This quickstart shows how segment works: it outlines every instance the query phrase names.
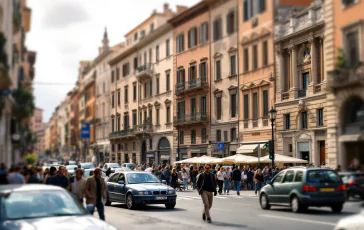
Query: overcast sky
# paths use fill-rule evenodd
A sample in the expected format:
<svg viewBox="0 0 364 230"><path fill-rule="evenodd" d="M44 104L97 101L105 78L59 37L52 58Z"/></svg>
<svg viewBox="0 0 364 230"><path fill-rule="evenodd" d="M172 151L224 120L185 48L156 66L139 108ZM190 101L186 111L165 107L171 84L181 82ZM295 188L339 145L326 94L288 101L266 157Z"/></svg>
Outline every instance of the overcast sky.
<svg viewBox="0 0 364 230"><path fill-rule="evenodd" d="M107 27L110 42L110 46L116 44L124 40L124 35L151 15L153 9L157 9L161 13L163 6L166 1L175 12L175 5L181 5L192 6L200 0L50 0L28 0L28 5L32 9L31 24L31 29L26 38L26 45L29 50L33 50L37 52L35 82L48 83L55 83L55 85L44 85L34 84L36 102L36 106L44 109L43 121L47 122L55 109L65 97L68 92L73 88L77 78L78 64L80 60L93 60L97 55L101 42L105 26Z"/></svg>

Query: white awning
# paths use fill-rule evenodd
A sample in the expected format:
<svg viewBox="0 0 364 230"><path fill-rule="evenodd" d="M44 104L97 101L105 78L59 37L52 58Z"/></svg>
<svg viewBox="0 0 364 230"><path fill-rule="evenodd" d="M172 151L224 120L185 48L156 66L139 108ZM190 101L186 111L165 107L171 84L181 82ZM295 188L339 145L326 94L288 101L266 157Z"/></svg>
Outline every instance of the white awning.
<svg viewBox="0 0 364 230"><path fill-rule="evenodd" d="M244 144L238 148L236 152L238 153L236 154L252 153L255 151L257 151L258 146L260 145L261 150L262 149L264 145L265 144Z"/></svg>

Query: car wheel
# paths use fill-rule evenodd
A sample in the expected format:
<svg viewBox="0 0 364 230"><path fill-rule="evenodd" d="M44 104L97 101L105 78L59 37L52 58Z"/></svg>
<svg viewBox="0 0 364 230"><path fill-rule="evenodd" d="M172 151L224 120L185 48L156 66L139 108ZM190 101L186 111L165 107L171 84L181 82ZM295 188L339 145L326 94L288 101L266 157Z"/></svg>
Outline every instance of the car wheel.
<svg viewBox="0 0 364 230"><path fill-rule="evenodd" d="M303 205L302 205L297 196L294 196L291 200L291 208L292 212L297 213L301 212L307 208Z"/></svg>
<svg viewBox="0 0 364 230"><path fill-rule="evenodd" d="M262 194L260 197L260 204L262 209L270 209L271 206L270 206L268 198L266 194Z"/></svg>
<svg viewBox="0 0 364 230"><path fill-rule="evenodd" d="M176 204L177 203L168 203L170 204L165 204L166 208L169 209L174 209Z"/></svg>
<svg viewBox="0 0 364 230"><path fill-rule="evenodd" d="M343 208L343 204L339 204L337 205L331 206L332 211L336 213L340 213L341 212Z"/></svg>
<svg viewBox="0 0 364 230"><path fill-rule="evenodd" d="M360 195L361 200L364 200L364 195Z"/></svg>
<svg viewBox="0 0 364 230"><path fill-rule="evenodd" d="M131 193L130 192L127 196L126 203L128 209L135 209L136 205L135 206L134 201Z"/></svg>
<svg viewBox="0 0 364 230"><path fill-rule="evenodd" d="M111 205L111 201L109 201L109 197L107 194L106 203L105 201L105 206L110 206Z"/></svg>

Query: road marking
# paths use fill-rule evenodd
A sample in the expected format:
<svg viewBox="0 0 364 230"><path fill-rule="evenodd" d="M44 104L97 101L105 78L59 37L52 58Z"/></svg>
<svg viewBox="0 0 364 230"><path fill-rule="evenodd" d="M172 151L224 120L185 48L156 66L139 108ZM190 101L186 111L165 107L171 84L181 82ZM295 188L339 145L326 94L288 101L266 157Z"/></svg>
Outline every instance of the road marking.
<svg viewBox="0 0 364 230"><path fill-rule="evenodd" d="M319 221L315 221L311 220L301 219L285 217L270 215L258 215L262 217L273 218L287 220L303 222L315 224L326 225L332 226L336 226L336 224L334 223Z"/></svg>

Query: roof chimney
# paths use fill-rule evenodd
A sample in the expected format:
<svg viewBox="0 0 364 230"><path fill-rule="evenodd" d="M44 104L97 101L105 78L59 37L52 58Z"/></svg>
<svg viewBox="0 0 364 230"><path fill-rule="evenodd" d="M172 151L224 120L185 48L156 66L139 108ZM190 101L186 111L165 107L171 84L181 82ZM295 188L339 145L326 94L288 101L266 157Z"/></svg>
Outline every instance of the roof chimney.
<svg viewBox="0 0 364 230"><path fill-rule="evenodd" d="M169 6L168 2L167 4L166 2L163 6L164 10L164 13L166 13L170 11Z"/></svg>
<svg viewBox="0 0 364 230"><path fill-rule="evenodd" d="M188 7L179 5L176 6L177 12L177 14L179 14L183 12L188 9Z"/></svg>

